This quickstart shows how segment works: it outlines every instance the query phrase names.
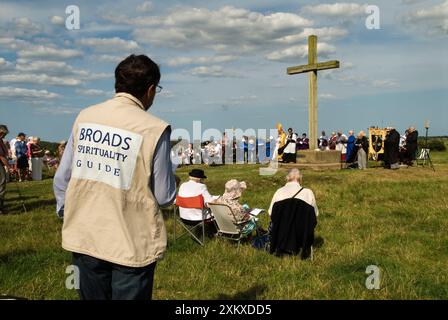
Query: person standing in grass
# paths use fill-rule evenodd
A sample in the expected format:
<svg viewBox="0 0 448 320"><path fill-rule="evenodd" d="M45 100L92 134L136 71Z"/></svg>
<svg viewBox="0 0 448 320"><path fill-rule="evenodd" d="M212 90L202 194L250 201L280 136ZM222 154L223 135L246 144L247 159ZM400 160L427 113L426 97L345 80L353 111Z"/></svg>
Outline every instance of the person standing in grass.
<svg viewBox="0 0 448 320"><path fill-rule="evenodd" d="M15 151L17 159L17 167L18 171L19 181L20 182L28 178L29 170L28 153L28 149L27 144L25 141L26 137L25 133L20 132L18 135L17 141L15 143Z"/></svg>
<svg viewBox="0 0 448 320"><path fill-rule="evenodd" d="M4 125L0 125L0 214L4 214L4 199L6 191L7 173L9 169L8 154L9 152L3 140L9 132L8 128Z"/></svg>
<svg viewBox="0 0 448 320"><path fill-rule="evenodd" d="M368 149L369 147L367 138L364 131L360 131L356 140L355 145L358 149L357 151L357 155L358 169L359 169L363 170L367 168L367 161Z"/></svg>
<svg viewBox="0 0 448 320"><path fill-rule="evenodd" d="M156 262L163 258L167 245L167 237L161 208L173 203L176 192L176 184L170 157L170 141L171 127L165 122L146 112L152 105L157 92L161 90L159 83L161 77L158 65L145 55L131 55L119 63L115 71L115 96L111 99L81 111L75 122L54 180L54 190L57 201L57 213L64 219L62 230L62 247L73 253L73 264L78 268L80 284L79 293L81 299L151 299Z"/></svg>
<svg viewBox="0 0 448 320"><path fill-rule="evenodd" d="M353 154L355 147L355 143L356 139L354 135L354 131L352 130L349 131L349 136L347 142L346 158L346 162L349 163L353 162L352 157L353 159Z"/></svg>

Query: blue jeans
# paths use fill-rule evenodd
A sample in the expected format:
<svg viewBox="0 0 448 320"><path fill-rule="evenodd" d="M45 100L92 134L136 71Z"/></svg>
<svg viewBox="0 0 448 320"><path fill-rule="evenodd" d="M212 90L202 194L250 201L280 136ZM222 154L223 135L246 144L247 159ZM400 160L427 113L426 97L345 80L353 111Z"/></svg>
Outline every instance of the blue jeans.
<svg viewBox="0 0 448 320"><path fill-rule="evenodd" d="M156 262L144 267L138 268L123 266L102 260L83 254L73 253L73 264L79 268L80 276L80 287L78 291L81 300L150 300L152 296L153 281Z"/></svg>

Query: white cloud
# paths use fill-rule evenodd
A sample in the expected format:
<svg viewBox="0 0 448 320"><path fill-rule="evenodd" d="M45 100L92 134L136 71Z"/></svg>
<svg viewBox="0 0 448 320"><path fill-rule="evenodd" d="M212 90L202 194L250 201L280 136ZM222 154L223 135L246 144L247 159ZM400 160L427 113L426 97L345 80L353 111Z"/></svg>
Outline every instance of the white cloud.
<svg viewBox="0 0 448 320"><path fill-rule="evenodd" d="M141 4L137 6L136 10L140 12L150 12L153 8L153 3L150 1L146 1Z"/></svg>
<svg viewBox="0 0 448 320"><path fill-rule="evenodd" d="M409 12L405 17L405 21L409 25L413 27L422 27L427 33L432 34L437 34L448 35L448 0L447 0L442 3L438 5L433 6L418 10L415 12Z"/></svg>
<svg viewBox="0 0 448 320"><path fill-rule="evenodd" d="M366 4L362 5L355 3L334 3L332 4L321 4L313 6L306 6L303 8L304 12L305 12L317 15L332 17L347 17L360 16L365 15L365 10L367 6Z"/></svg>
<svg viewBox="0 0 448 320"><path fill-rule="evenodd" d="M228 107L238 106L250 103L251 102L258 100L258 96L254 95L245 95L243 96L231 97L227 99L223 100L209 101L204 102L204 105L217 105L221 106L224 110L225 111L229 111Z"/></svg>
<svg viewBox="0 0 448 320"><path fill-rule="evenodd" d="M137 42L132 40L126 40L116 37L111 38L82 38L76 42L80 45L89 47L98 52L117 52L124 51L128 52L138 50L139 46Z"/></svg>
<svg viewBox="0 0 448 320"><path fill-rule="evenodd" d="M25 83L45 85L64 86L76 86L81 84L81 81L79 79L66 77L52 76L45 74L20 73L19 73L12 74L0 74L0 82L7 83Z"/></svg>
<svg viewBox="0 0 448 320"><path fill-rule="evenodd" d="M174 98L175 96L175 95L172 91L168 90L163 90L160 94L161 97L168 99Z"/></svg>
<svg viewBox="0 0 448 320"><path fill-rule="evenodd" d="M65 107L53 106L55 107L42 107L37 109L38 112L47 114L58 115L67 115L78 114L82 109L77 108Z"/></svg>
<svg viewBox="0 0 448 320"><path fill-rule="evenodd" d="M6 49L13 50L17 50L29 47L32 45L28 42L24 40L13 38L15 37L0 37L0 48L2 47Z"/></svg>
<svg viewBox="0 0 448 320"><path fill-rule="evenodd" d="M208 56L196 57L178 57L168 60L168 65L171 66L177 66L186 65L199 64L197 65L204 64L208 64L221 63L233 61L237 59L237 57L232 55L223 55L219 56L214 56L206 57Z"/></svg>
<svg viewBox="0 0 448 320"><path fill-rule="evenodd" d="M406 5L412 5L426 1L428 0L402 0L402 3Z"/></svg>
<svg viewBox="0 0 448 320"><path fill-rule="evenodd" d="M87 80L93 81L94 80L109 79L113 79L114 77L115 76L111 73L91 73L93 74L90 74L86 77L82 79Z"/></svg>
<svg viewBox="0 0 448 320"><path fill-rule="evenodd" d="M332 94L326 93L321 93L323 94L319 94L319 98L323 99L324 100L332 100L336 99L336 96Z"/></svg>
<svg viewBox="0 0 448 320"><path fill-rule="evenodd" d="M12 37L21 36L33 36L39 34L43 32L43 26L39 23L33 21L27 17L22 17L18 18L13 18L11 22L5 24L2 28L2 36L8 36Z"/></svg>
<svg viewBox="0 0 448 320"><path fill-rule="evenodd" d="M383 80L374 80L372 83L373 86L377 88L392 88L397 87L399 86L398 82L394 79L387 79Z"/></svg>
<svg viewBox="0 0 448 320"><path fill-rule="evenodd" d="M316 35L320 40L327 41L332 40L338 38L345 37L349 32L345 29L334 27L324 27L322 28L306 28L300 33L286 36L278 39L277 41L281 43L290 44L294 44L302 41L306 39L311 35Z"/></svg>
<svg viewBox="0 0 448 320"><path fill-rule="evenodd" d="M94 97L97 96L113 96L114 94L114 92L110 91L105 91L97 89L78 89L77 88L76 93L86 96Z"/></svg>
<svg viewBox="0 0 448 320"><path fill-rule="evenodd" d="M194 48L211 49L216 51L239 52L253 51L270 44L275 40L290 34L294 34L306 27L311 26L313 22L296 14L279 12L268 14L228 6L215 10L204 8L176 8L165 16L146 16L138 17L114 16L109 15L104 18L115 23L130 24L137 26L133 33L134 38L140 42L164 47L179 48Z"/></svg>
<svg viewBox="0 0 448 320"><path fill-rule="evenodd" d="M304 45L300 45L294 46L286 49L275 51L270 53L265 57L269 60L288 62L292 62L296 61L300 58L304 58L308 56L308 44ZM318 56L325 57L332 53L336 51L335 47L324 42L317 43Z"/></svg>
<svg viewBox="0 0 448 320"><path fill-rule="evenodd" d="M65 21L63 17L59 16L52 16L50 19L51 23L54 25L62 26L65 25Z"/></svg>
<svg viewBox="0 0 448 320"><path fill-rule="evenodd" d="M238 73L224 69L222 66L200 66L192 69L189 72L191 75L199 77L215 77L219 78L234 77L242 77Z"/></svg>
<svg viewBox="0 0 448 320"><path fill-rule="evenodd" d="M13 64L10 62L1 57L0 58L0 70L8 70L13 68Z"/></svg>
<svg viewBox="0 0 448 320"><path fill-rule="evenodd" d="M73 49L64 49L60 48L41 45L37 45L26 49L19 50L17 54L21 58L31 58L54 59L68 59L73 58L80 57L84 54L81 51Z"/></svg>
<svg viewBox="0 0 448 320"><path fill-rule="evenodd" d="M40 90L20 88L13 87L7 86L9 87L0 87L0 98L19 99L30 99L34 98L47 99L54 99L59 97L59 95L55 93L49 92L46 90Z"/></svg>
<svg viewBox="0 0 448 320"><path fill-rule="evenodd" d="M42 73L60 76L72 76L89 77L89 72L81 69L77 69L69 65L65 62L59 61L32 61L25 59L17 59L16 69L17 71L38 74Z"/></svg>
<svg viewBox="0 0 448 320"><path fill-rule="evenodd" d="M118 63L124 60L125 56L111 55L107 54L103 54L101 55L97 55L93 56L94 59L98 61L103 62Z"/></svg>

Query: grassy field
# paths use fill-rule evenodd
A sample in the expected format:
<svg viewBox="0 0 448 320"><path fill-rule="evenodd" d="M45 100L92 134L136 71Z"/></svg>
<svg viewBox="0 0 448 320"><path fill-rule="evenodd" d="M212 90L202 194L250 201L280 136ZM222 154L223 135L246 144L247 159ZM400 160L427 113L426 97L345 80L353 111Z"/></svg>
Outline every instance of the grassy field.
<svg viewBox="0 0 448 320"><path fill-rule="evenodd" d="M373 168L363 171L353 170L318 172L304 171L304 186L311 188L315 193L320 211L316 233L317 242L314 261L302 261L295 257L278 258L254 249L248 244L239 247L222 239L213 239L202 248L188 238L173 243L171 237L165 259L158 264L155 278L154 299L448 299L448 169L448 152L431 154L437 172L421 167L405 168L395 171ZM9 184L6 203L11 214L0 217L0 293L35 299L77 299L77 292L65 289L66 269L72 256L61 248L61 221L55 216L52 180L48 178L40 182L28 182L20 184L20 191L28 213L23 212L16 183ZM284 171L272 177L258 176L258 165L243 166L207 167L208 185L212 194L222 194L225 181L231 178L245 180L249 186L242 200L254 207L267 208L276 189L284 184ZM370 264L381 268L381 286L379 290L366 290L366 268ZM177 171L182 180L186 179L189 168L182 168ZM166 221L170 238L172 233L172 220L168 216ZM266 228L268 221L266 216L262 221Z"/></svg>

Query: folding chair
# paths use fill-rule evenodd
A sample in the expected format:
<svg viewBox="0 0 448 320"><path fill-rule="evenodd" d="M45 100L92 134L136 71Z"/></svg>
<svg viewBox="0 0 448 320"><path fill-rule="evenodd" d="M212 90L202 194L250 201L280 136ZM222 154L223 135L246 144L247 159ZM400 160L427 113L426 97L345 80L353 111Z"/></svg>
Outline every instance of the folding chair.
<svg viewBox="0 0 448 320"><path fill-rule="evenodd" d="M425 166L429 160L429 155L430 149L422 148L418 157L416 158L417 164L417 165L421 164L419 163L420 161L422 165Z"/></svg>
<svg viewBox="0 0 448 320"><path fill-rule="evenodd" d="M204 199L202 195L200 195L193 197L181 197L177 194L173 212L174 217L174 229L173 233L174 237L174 241L180 238L186 234L190 234L196 242L203 246L205 242L205 223L207 211L204 203ZM202 220L197 224L193 226L189 226L181 221L179 208L192 209L198 209L202 210ZM176 237L176 227L177 221L185 231ZM199 239L194 232L197 228L202 228L202 239ZM176 214L176 210L179 214L179 215Z"/></svg>
<svg viewBox="0 0 448 320"><path fill-rule="evenodd" d="M214 203L208 203L209 208L211 209L218 232L217 235L225 238L231 240L238 242L238 248L242 239L252 232L252 230L246 230L245 227L250 221L245 221L238 223L233 222L237 221L233 212L229 206L224 204Z"/></svg>

